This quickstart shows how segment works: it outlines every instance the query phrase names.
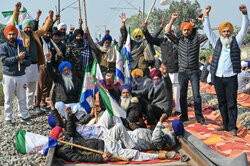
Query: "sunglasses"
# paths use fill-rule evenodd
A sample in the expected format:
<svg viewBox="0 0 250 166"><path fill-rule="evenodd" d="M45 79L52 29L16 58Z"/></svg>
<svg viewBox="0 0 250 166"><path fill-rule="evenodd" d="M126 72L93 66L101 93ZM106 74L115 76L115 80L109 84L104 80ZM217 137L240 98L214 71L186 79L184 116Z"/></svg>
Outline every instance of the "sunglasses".
<svg viewBox="0 0 250 166"><path fill-rule="evenodd" d="M141 38L143 36L139 35L136 35L135 38Z"/></svg>

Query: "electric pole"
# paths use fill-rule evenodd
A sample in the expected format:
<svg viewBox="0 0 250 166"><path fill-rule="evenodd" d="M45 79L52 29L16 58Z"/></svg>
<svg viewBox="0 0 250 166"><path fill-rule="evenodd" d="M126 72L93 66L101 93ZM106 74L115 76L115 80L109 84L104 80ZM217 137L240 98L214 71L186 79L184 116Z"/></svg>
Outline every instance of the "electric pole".
<svg viewBox="0 0 250 166"><path fill-rule="evenodd" d="M58 0L58 14L60 15L60 0ZM60 24L60 16L59 18L59 19L57 23Z"/></svg>

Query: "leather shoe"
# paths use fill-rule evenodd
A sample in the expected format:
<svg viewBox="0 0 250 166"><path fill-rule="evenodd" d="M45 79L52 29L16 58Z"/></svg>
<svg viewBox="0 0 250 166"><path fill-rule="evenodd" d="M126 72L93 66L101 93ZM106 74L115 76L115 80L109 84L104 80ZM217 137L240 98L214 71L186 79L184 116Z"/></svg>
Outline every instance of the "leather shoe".
<svg viewBox="0 0 250 166"><path fill-rule="evenodd" d="M180 121L183 123L189 121L189 119L187 118L180 117Z"/></svg>
<svg viewBox="0 0 250 166"><path fill-rule="evenodd" d="M204 119L202 120L197 120L197 123L200 123L202 125L207 125L207 124Z"/></svg>
<svg viewBox="0 0 250 166"><path fill-rule="evenodd" d="M223 125L217 128L215 129L218 131L228 131L228 129Z"/></svg>
<svg viewBox="0 0 250 166"><path fill-rule="evenodd" d="M237 132L236 129L233 129L228 132L232 135L230 136L237 136Z"/></svg>

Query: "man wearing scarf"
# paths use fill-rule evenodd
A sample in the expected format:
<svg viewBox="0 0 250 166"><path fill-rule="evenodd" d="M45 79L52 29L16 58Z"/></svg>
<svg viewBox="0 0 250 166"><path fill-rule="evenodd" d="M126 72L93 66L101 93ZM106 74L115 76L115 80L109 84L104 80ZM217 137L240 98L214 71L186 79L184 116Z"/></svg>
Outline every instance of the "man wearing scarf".
<svg viewBox="0 0 250 166"><path fill-rule="evenodd" d="M181 26L182 36L178 37L171 33L171 28L174 22L179 15L178 13L173 13L170 21L167 27L167 36L172 42L176 44L178 51L178 64L179 70L178 79L180 86L180 97L181 113L180 120L183 122L188 121L187 97L188 85L189 79L192 86L193 95L194 99L194 104L196 121L202 125L206 125L205 119L202 114L202 102L200 94L199 68L199 56L200 44L207 39L205 35L199 36L196 35L193 30L194 29L193 25L189 22L183 22Z"/></svg>
<svg viewBox="0 0 250 166"><path fill-rule="evenodd" d="M112 37L108 34L106 34L102 40L103 41L103 45L101 46L98 44L94 43L94 42L89 32L88 26L85 30L86 35L87 33L89 43L91 48L95 53L97 56L98 63L100 64L100 68L102 72L111 71L115 72L116 53L116 46L112 46ZM122 45L118 44L119 50L121 49Z"/></svg>
<svg viewBox="0 0 250 166"><path fill-rule="evenodd" d="M84 71L87 63L90 66L92 66L93 60L92 54L86 34L84 34L82 29L81 28L75 30L73 35L74 37L74 41L67 46L66 56L65 56L64 60L69 61L72 65L73 73L81 80L83 80L84 76Z"/></svg>
<svg viewBox="0 0 250 166"><path fill-rule="evenodd" d="M49 11L49 16L44 25L42 28L36 31L33 31L34 26L34 22L30 20L25 19L22 23L22 29L24 30L20 30L20 34L22 38L23 42L23 45L29 53L31 58L32 63L27 69L26 67L27 81L27 92L26 90L27 98L27 105L28 109L32 109L33 108L35 92L36 90L36 84L38 81L38 65L43 65L45 62L44 54L41 42L40 41L40 37L44 35L49 29L51 26L53 22L53 15L54 15L53 11ZM15 8L12 19L12 25L15 25L15 20L19 21L18 20L19 14L20 12L21 4L19 1L15 6Z"/></svg>
<svg viewBox="0 0 250 166"><path fill-rule="evenodd" d="M134 69L131 73L132 79L133 77L132 85L132 89L135 90L142 90L149 87L152 83L152 80L149 78L145 76L144 78L144 74L142 70L140 69Z"/></svg>
<svg viewBox="0 0 250 166"><path fill-rule="evenodd" d="M142 70L145 76L149 76L149 66L154 64L155 58L154 60L155 51L152 45L149 43L147 41L144 37L143 33L141 29L137 28L132 33L131 45L131 56L133 60L131 63L131 68L132 70L136 68L138 68ZM121 28L124 32L124 34L122 35L120 43L125 44L121 41L126 41L127 37L127 33L128 33L126 28L125 23L127 19L124 13L123 12L121 18L122 24L122 28Z"/></svg>
<svg viewBox="0 0 250 166"><path fill-rule="evenodd" d="M237 108L237 97L238 83L237 76L241 71L241 52L240 48L243 42L248 30L248 21L247 9L245 5L240 5L239 8L243 15L242 25L240 30L236 37L232 36L233 32L233 25L228 22L224 22L220 24L219 28L220 38L216 37L210 26L209 15L212 6L207 6L205 9L204 30L210 42L214 49L213 58L211 64L210 71L215 88L218 100L220 112L223 120L223 125L216 129L219 131L229 131L232 136L237 136L237 129L236 125L238 109Z"/></svg>
<svg viewBox="0 0 250 166"><path fill-rule="evenodd" d="M173 97L172 94L172 84L168 74L167 75L167 70L165 66L163 64L161 67L161 71L157 69L153 69L150 73L150 77L153 81L153 83L150 87L140 91L134 92L139 97L143 97L146 99L147 103L142 103L143 107L144 106L143 110L145 110L146 118L148 123L151 127L153 130L157 122L162 115L163 114L167 114L167 116L170 116L172 112Z"/></svg>
<svg viewBox="0 0 250 166"><path fill-rule="evenodd" d="M73 32L71 27L70 29L70 33L68 34L66 33L67 29L67 25L65 23L61 23L57 26L57 30L61 32L61 42L65 45L67 46L71 41L72 43L73 37Z"/></svg>

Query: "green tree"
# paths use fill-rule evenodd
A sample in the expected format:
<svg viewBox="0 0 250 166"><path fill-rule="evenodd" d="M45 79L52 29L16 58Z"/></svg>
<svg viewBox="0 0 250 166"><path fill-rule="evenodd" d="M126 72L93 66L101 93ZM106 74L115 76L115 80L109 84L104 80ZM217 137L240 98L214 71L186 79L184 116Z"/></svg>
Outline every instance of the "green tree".
<svg viewBox="0 0 250 166"><path fill-rule="evenodd" d="M155 32L159 27L161 23L162 18L164 15L166 20L168 23L171 17L172 13L179 13L179 18L175 21L174 25L176 26L177 30L177 35L181 35L180 28L182 22L187 21L189 22L190 18L195 19L197 24L197 28L202 28L202 24L197 20L197 13L202 11L200 5L197 0L193 3L192 4L190 0L183 0L179 1L174 1L170 4L169 9L165 9L163 10L155 7L149 18L148 23L148 28L150 32ZM142 15L140 14L138 15L134 15L129 18L126 25L130 25L132 31L136 28L140 28L143 21L142 20Z"/></svg>
<svg viewBox="0 0 250 166"><path fill-rule="evenodd" d="M250 28L249 26L247 34L243 42L243 45L250 45ZM241 28L242 27L236 26L234 26L234 31L233 35L236 36L239 32Z"/></svg>
<svg viewBox="0 0 250 166"><path fill-rule="evenodd" d="M0 25L0 44L4 43L6 40L3 32L5 27L5 25L1 24Z"/></svg>

